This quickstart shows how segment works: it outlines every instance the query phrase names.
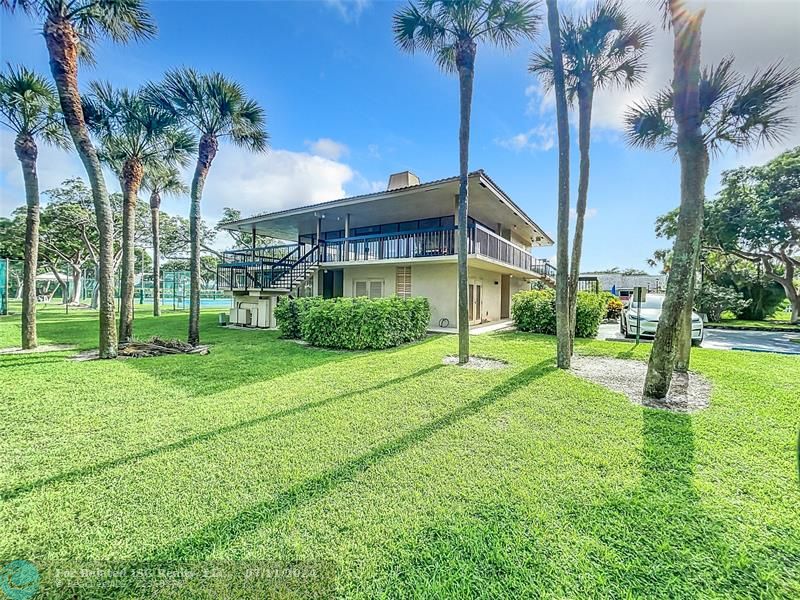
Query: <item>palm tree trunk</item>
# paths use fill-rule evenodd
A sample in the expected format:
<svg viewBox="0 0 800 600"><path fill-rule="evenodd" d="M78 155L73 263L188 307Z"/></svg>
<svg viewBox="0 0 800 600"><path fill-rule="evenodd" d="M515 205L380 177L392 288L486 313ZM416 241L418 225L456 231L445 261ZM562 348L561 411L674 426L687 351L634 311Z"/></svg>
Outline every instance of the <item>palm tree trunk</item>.
<svg viewBox="0 0 800 600"><path fill-rule="evenodd" d="M459 77L460 119L459 132L459 179L457 260L458 264L458 310L459 364L467 364L469 359L468 267L467 263L468 249L468 209L469 195L468 190L470 119L474 77L474 63L476 52L476 44L471 40L463 40L456 45L456 61Z"/></svg>
<svg viewBox="0 0 800 600"><path fill-rule="evenodd" d="M557 0L547 0L548 23L553 64L553 79L556 102L557 124L559 148L557 243L556 302L557 354L557 367L565 370L570 367L571 352L570 333L572 328L571 324L569 302L569 175L569 128L560 33L559 14Z"/></svg>
<svg viewBox="0 0 800 600"><path fill-rule="evenodd" d="M576 316L577 296L584 226L588 192L590 165L591 118L593 97L593 83L590 75L580 82L578 93L579 123L578 129L580 158L578 191L576 207L576 221L573 242L569 276L570 343L570 355L573 351L576 326Z"/></svg>
<svg viewBox="0 0 800 600"><path fill-rule="evenodd" d="M200 342L199 326L200 302L201 242L200 238L201 224L201 215L200 204L205 180L218 148L218 141L213 135L203 134L200 141L197 162L191 186L189 223L190 227L190 299L188 343L197 346Z"/></svg>
<svg viewBox="0 0 800 600"><path fill-rule="evenodd" d="M38 263L39 223L39 197L38 180L36 165L38 150L32 136L19 134L15 142L15 150L22 167L27 206L22 289L22 314L21 345L22 349L33 349L38 345L36 323L36 278Z"/></svg>
<svg viewBox="0 0 800 600"><path fill-rule="evenodd" d="M117 344L114 313L113 230L113 217L101 166L96 151L91 142L82 109L77 79L78 37L71 24L59 15L49 15L44 26L44 35L49 54L51 71L58 91L62 113L76 149L87 172L91 187L99 235L99 326L99 358L115 358L117 354Z"/></svg>
<svg viewBox="0 0 800 600"><path fill-rule="evenodd" d="M157 317L160 316L160 246L159 224L160 196L158 191L154 190L151 194L150 200L153 258L153 315Z"/></svg>
<svg viewBox="0 0 800 600"><path fill-rule="evenodd" d="M124 163L122 176L123 190L122 251L122 263L119 326L119 342L126 342L131 341L133 334L135 278L135 250L134 245L137 197L143 174L142 164L137 160L129 160Z"/></svg>
<svg viewBox="0 0 800 600"><path fill-rule="evenodd" d="M686 305L680 318L676 344L676 356L675 360L674 371L682 373L687 373L689 369L691 352L691 345L692 315L694 300L694 293L696 286L696 276L699 259L699 251L695 261L695 268L693 269L690 289L691 293L690 298Z"/></svg>
<svg viewBox="0 0 800 600"><path fill-rule="evenodd" d="M665 298L655 340L650 355L644 390L644 396L658 399L666 397L675 364L678 337L677 333L686 306L691 304L693 297L692 282L700 243L703 215L704 189L709 159L702 137L699 103L700 53L702 14L673 17L674 38L674 70L673 87L676 123L678 131L677 148L681 169L681 201L672 261Z"/></svg>

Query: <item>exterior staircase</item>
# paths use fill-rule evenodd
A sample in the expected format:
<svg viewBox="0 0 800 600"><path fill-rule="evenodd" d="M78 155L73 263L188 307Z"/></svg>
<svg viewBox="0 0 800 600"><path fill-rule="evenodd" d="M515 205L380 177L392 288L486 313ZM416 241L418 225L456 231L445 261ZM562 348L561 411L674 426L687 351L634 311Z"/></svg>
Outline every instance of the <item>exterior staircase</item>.
<svg viewBox="0 0 800 600"><path fill-rule="evenodd" d="M316 244L304 254L295 260L287 260L281 264L281 262L274 264L269 272L269 283L268 287L275 289L284 289L290 291L302 286L318 271L320 259L320 245Z"/></svg>
<svg viewBox="0 0 800 600"><path fill-rule="evenodd" d="M319 244L311 246L298 245L280 257L247 257L245 261L235 258L221 262L217 270L218 287L234 290L250 291L283 290L290 292L302 286L318 271L321 255Z"/></svg>

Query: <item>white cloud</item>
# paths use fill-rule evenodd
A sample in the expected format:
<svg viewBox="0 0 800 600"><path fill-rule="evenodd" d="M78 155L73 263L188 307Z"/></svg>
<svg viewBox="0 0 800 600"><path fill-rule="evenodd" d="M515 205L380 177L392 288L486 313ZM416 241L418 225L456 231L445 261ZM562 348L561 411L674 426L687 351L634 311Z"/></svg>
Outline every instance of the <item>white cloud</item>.
<svg viewBox="0 0 800 600"><path fill-rule="evenodd" d="M346 164L306 153L277 149L265 154L255 154L230 146L223 146L214 161L207 179L203 195L203 217L209 221L218 219L224 206L240 209L243 216L273 211L340 198L348 195L345 186L357 176L353 169ZM187 182L191 176L191 169L187 169Z"/></svg>
<svg viewBox="0 0 800 600"><path fill-rule="evenodd" d="M540 125L525 132L519 133L507 138L501 138L495 139L495 143L504 148L518 152L524 150L532 150L547 151L553 148L555 144L555 131L553 125Z"/></svg>
<svg viewBox="0 0 800 600"><path fill-rule="evenodd" d="M376 144L369 144L367 148L369 158L379 159L381 158L380 147Z"/></svg>
<svg viewBox="0 0 800 600"><path fill-rule="evenodd" d="M542 115L555 109L555 97L552 90L545 92L540 82L538 80L525 88L525 96L529 98L525 113L530 116Z"/></svg>
<svg viewBox="0 0 800 600"><path fill-rule="evenodd" d="M371 4L371 0L324 0L325 4L335 9L340 15L344 21L349 22L359 21L358 20L365 9Z"/></svg>
<svg viewBox="0 0 800 600"><path fill-rule="evenodd" d="M350 154L348 146L329 138L319 138L318 140L312 141L306 141L305 144L310 150L312 154L335 161Z"/></svg>
<svg viewBox="0 0 800 600"><path fill-rule="evenodd" d="M6 216L17 207L25 203L25 196L24 183L20 165L14 150L14 134L3 129L0 133L0 216ZM37 166L40 192L56 187L64 180L75 177L87 178L82 164L74 152L69 152L43 144L39 144Z"/></svg>
<svg viewBox="0 0 800 600"><path fill-rule="evenodd" d="M790 0L689 0L689 9L706 8L702 33L702 65L714 65L729 54L735 57L735 68L746 76L779 60L790 66L800 66L800 53L797 48L800 37L800 20L797 15L797 3ZM633 103L650 97L670 84L672 77L673 34L660 28L661 18L656 2L627 2L626 7L633 19L655 25L653 39L645 57L647 68L642 84L634 89L606 89L595 92L592 117L593 131L604 131L619 140L619 133L623 128L623 117L626 110ZM763 148L748 152L728 151L719 164L726 168L741 164L756 164L766 161L784 149L800 145L800 127L794 127L784 142L773 148ZM554 113L552 95L542 94L540 82L535 81L524 90L529 100L525 111L528 116ZM800 120L800 90L796 90L793 98L787 103L796 120ZM582 14L586 10L585 1L575 1L572 7L576 14ZM574 125L575 114L570 115Z"/></svg>

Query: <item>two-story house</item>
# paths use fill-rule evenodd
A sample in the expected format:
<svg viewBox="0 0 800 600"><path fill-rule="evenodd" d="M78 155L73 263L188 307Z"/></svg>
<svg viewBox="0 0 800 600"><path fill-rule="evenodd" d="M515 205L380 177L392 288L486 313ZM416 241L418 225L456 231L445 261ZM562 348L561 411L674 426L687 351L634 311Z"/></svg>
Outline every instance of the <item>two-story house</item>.
<svg viewBox="0 0 800 600"><path fill-rule="evenodd" d="M426 296L431 306L431 327L457 329L457 227L458 176L424 183L409 171L391 175L386 191L346 198L259 215L229 223L226 228L251 233L254 246L225 252L217 273L218 288L232 294L231 323L256 327L275 328L274 307L280 296L320 295L326 298L349 296ZM482 171L470 173L468 233L469 317L471 325L509 318L511 296L519 290L529 289L531 280L553 281L554 269L545 261L532 257L532 247L553 245L553 240ZM256 234L292 242L263 247L255 247Z"/></svg>

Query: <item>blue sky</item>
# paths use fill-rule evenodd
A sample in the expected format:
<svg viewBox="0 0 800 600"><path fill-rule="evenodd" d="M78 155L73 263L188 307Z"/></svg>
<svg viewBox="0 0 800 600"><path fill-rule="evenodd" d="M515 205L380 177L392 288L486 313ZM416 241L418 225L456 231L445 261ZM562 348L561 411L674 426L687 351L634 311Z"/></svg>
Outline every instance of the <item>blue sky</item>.
<svg viewBox="0 0 800 600"><path fill-rule="evenodd" d="M402 54L393 44L390 18L399 5L393 2L329 0L294 2L173 1L149 3L160 31L155 39L123 47L103 42L96 48L97 66L81 68L80 80L105 79L118 86L134 87L159 78L166 69L183 65L203 71L221 71L242 84L266 109L273 148L267 156L253 156L231 147L223 147L212 168L204 198L204 217L213 222L224 206L240 207L245 214L383 189L390 173L409 169L425 181L457 174L458 95L456 78L440 73L429 56ZM678 164L670 154L628 149L619 131L619 116L627 103L668 84L670 69L670 35L658 31L649 59L651 71L641 90L606 92L597 101L592 148L592 166L583 263L586 270L617 266L643 268L654 249L667 245L653 235L653 220L678 204ZM557 157L552 104L525 69L534 44L547 42L544 35L509 52L479 47L472 118L471 169L484 168L548 233L555 231ZM800 12L786 0L751 2L704 2L708 9L704 34L704 60L714 61L732 52L745 73L780 58L794 64L800 60ZM0 27L2 62L21 63L49 74L44 42L29 17L3 14ZM0 215L25 201L11 137L4 132L0 138ZM797 127L780 148L725 154L713 163L707 192L716 191L721 169L761 162L783 149L800 143ZM43 190L70 176L84 176L75 157L43 148L40 163ZM637 18L657 22L658 16L650 2L632 2L630 8ZM181 214L188 210L185 198L165 202L165 210ZM564 10L583 11L585 2L562 3ZM535 253L549 259L556 251L550 247ZM573 184L577 178L577 154L573 152Z"/></svg>

